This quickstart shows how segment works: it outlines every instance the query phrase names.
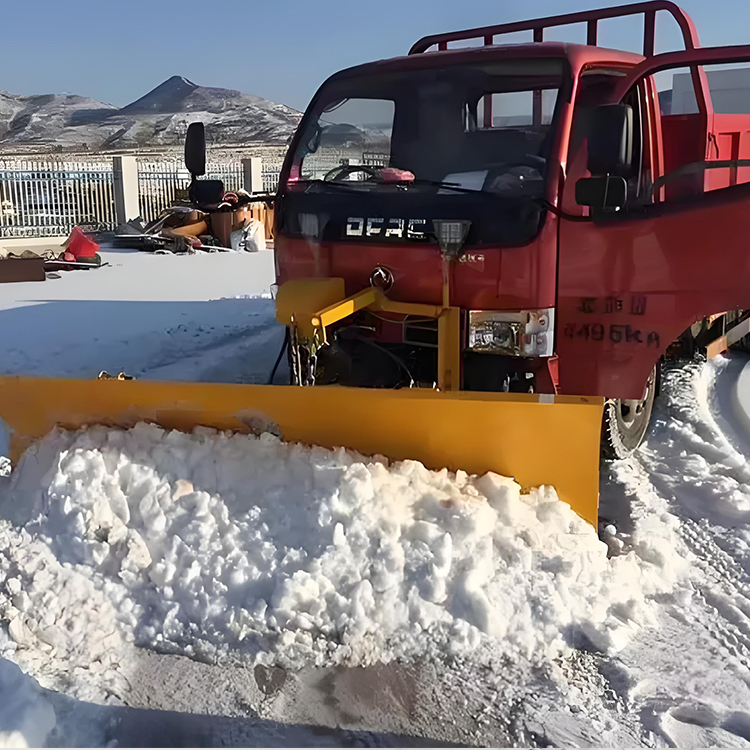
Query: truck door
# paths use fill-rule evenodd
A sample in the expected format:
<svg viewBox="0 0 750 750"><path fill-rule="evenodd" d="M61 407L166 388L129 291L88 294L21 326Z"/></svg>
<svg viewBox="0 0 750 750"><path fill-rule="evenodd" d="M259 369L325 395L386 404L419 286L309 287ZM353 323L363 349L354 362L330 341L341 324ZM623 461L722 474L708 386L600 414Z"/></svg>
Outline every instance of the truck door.
<svg viewBox="0 0 750 750"><path fill-rule="evenodd" d="M745 69L747 109L730 115L715 112L704 65L750 62L750 46L690 50L650 57L621 78L601 106L577 109L571 138L559 233L557 344L560 392L630 399L640 399L649 374L669 344L694 323L714 313L750 307L750 69ZM673 75L679 69L687 70L688 92L681 99L689 102L693 111L672 116L667 104L679 86L685 89L685 78ZM671 94L657 92L657 86L672 75Z"/></svg>

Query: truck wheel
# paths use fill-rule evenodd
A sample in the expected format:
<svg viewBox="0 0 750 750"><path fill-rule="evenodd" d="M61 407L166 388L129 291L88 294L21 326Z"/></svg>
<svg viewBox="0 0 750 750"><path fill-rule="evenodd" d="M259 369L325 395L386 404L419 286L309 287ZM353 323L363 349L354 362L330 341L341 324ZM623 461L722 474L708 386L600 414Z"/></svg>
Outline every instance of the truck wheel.
<svg viewBox="0 0 750 750"><path fill-rule="evenodd" d="M612 399L605 403L603 419L601 447L602 457L607 460L613 460L625 458L632 454L641 443L648 428L657 389L657 366L652 371L648 378L644 399L637 400Z"/></svg>

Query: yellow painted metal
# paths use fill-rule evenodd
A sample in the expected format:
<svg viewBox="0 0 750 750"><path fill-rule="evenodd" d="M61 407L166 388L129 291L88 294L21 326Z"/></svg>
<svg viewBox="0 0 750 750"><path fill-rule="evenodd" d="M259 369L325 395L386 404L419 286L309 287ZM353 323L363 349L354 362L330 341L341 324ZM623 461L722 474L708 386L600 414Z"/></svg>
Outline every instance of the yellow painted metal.
<svg viewBox="0 0 750 750"><path fill-rule="evenodd" d="M385 312L429 318L438 318L444 309L440 306L417 303L406 303L391 300L381 293L378 303L378 309Z"/></svg>
<svg viewBox="0 0 750 750"><path fill-rule="evenodd" d="M444 309L450 307L450 289L451 267L451 260L447 255L443 254L442 257L442 301Z"/></svg>
<svg viewBox="0 0 750 750"><path fill-rule="evenodd" d="M460 317L460 308L448 307L443 311L438 319L438 386L441 391L460 391L461 377Z"/></svg>
<svg viewBox="0 0 750 750"><path fill-rule="evenodd" d="M276 297L276 316L278 321L284 325L289 326L294 323L297 327L299 336L305 338L311 338L315 328L312 321L319 311L342 300L345 296L344 280L340 278L307 278L288 281L279 287Z"/></svg>
<svg viewBox="0 0 750 750"><path fill-rule="evenodd" d="M313 325L319 326L324 328L345 318L362 309L376 305L380 291L370 287L356 294L339 301L318 312L313 319Z"/></svg>
<svg viewBox="0 0 750 750"><path fill-rule="evenodd" d="M726 335L723 335L712 341L706 348L706 356L708 359L712 359L727 350L729 346Z"/></svg>
<svg viewBox="0 0 750 750"><path fill-rule="evenodd" d="M286 325L295 325L300 338L312 339L317 330L323 343L327 342L327 327L363 309L438 319L438 387L443 391L460 389L461 376L460 309L427 304L398 302L389 300L382 289L370 287L344 299L344 280L339 278L306 278L287 282L281 286L277 294L277 320ZM444 300L449 299L448 282L449 263L444 260Z"/></svg>
<svg viewBox="0 0 750 750"><path fill-rule="evenodd" d="M462 469L471 473L495 472L514 477L525 487L553 483L563 499L588 522L597 523L599 442L603 400L595 398L464 392L440 392L424 389L385 390L318 386L311 388L139 381L51 379L13 376L0 378L0 415L11 432L12 460L17 460L22 450L57 425L73 428L100 423L128 427L140 421L153 422L170 429L188 431L198 425L249 433L257 425L274 423L286 440L329 447L344 446L368 455L381 454L394 459L417 459L430 468Z"/></svg>
<svg viewBox="0 0 750 750"><path fill-rule="evenodd" d="M304 336L305 332L301 330L304 322L312 328L326 327L364 308L399 314L431 318L438 318L444 310L442 306L417 303L406 303L388 299L381 289L370 287L348 297L344 297L344 280L340 278L305 278L286 282L279 289L276 299L276 316L278 321L285 325L291 325L294 320L300 329L300 335Z"/></svg>
<svg viewBox="0 0 750 750"><path fill-rule="evenodd" d="M311 336L316 329L326 341L326 328L362 309L366 309L438 319L438 392L417 389L397 391L340 388L282 389L259 386L179 386L201 390L190 392L190 399L201 398L204 389L251 389L241 391L221 390L229 400L219 412L201 407L190 412L204 420L193 423L240 430L237 424L216 424L215 417L235 414L230 407L244 398L249 410L259 409L279 427L287 439L327 446L342 445L367 454L381 453L392 458L413 458L432 468L462 469L475 474L490 470L514 477L525 487L554 483L561 497L585 519L597 524L599 444L603 399L522 394L473 393L460 391L461 377L460 308L450 306L450 262L443 259L443 306L396 302L388 299L382 289L370 288L345 298L343 279L305 279L284 284L277 295L277 318L283 323L297 325L300 336ZM180 427L163 421L179 417L182 411L160 408L158 423ZM2 411L2 383L0 379L0 415Z"/></svg>
<svg viewBox="0 0 750 750"><path fill-rule="evenodd" d="M437 318L442 314L443 308L440 306L417 303L408 303L389 300L381 289L370 287L337 302L317 312L311 319L314 326L324 328L337 322L360 310L367 308L377 311L390 312L396 314L410 315L422 317Z"/></svg>
<svg viewBox="0 0 750 750"><path fill-rule="evenodd" d="M708 359L711 359L727 350L731 346L750 333L750 318L748 318L726 330L723 335L715 339L706 346L706 355Z"/></svg>

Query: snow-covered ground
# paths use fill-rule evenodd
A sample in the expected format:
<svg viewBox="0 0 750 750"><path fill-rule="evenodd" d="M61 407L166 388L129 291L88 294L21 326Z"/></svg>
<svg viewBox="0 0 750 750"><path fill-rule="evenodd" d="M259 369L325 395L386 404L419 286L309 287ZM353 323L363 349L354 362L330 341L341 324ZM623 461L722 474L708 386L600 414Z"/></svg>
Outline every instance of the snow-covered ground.
<svg viewBox="0 0 750 750"><path fill-rule="evenodd" d="M0 743L159 745L431 745L438 743L509 745L643 746L750 745L750 364L732 356L712 363L668 368L649 440L633 459L612 464L602 475L602 515L608 520L600 538L547 488L524 496L510 479L432 472L413 462L389 463L347 452L289 446L272 437L169 433L145 424L127 432L103 428L50 435L0 486L0 698L14 696L0 711ZM272 253L175 257L104 251L110 267L36 284L0 284L0 342L7 354L1 371L91 377L103 369L168 379L265 382L282 339L268 294L273 274Z"/></svg>
<svg viewBox="0 0 750 750"><path fill-rule="evenodd" d="M183 256L153 255L134 251L103 248L101 255L107 266L93 271L62 272L61 278L38 282L0 284L0 372L93 378L102 370L148 376L153 379L252 382L266 379L284 335L274 323L270 286L274 277L272 251L250 254L221 253Z"/></svg>

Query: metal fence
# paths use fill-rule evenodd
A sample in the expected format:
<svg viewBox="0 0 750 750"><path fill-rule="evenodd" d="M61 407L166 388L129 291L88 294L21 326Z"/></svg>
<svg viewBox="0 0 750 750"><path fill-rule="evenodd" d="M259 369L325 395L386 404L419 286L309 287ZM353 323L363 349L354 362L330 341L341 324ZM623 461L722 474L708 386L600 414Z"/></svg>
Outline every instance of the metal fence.
<svg viewBox="0 0 750 750"><path fill-rule="evenodd" d="M20 161L0 161L0 237L51 236L67 234L74 225L90 225L102 229L113 229L115 221L111 162L43 162L18 160Z"/></svg>
<svg viewBox="0 0 750 750"><path fill-rule="evenodd" d="M112 160L81 162L8 160L0 160L0 237L51 236L66 235L76 224L103 230L116 229ZM139 210L143 221L148 222L158 217L163 210L178 200L186 200L190 177L182 162L172 159L152 160L138 159ZM244 170L240 158L231 160L208 162L206 178L222 180L229 191L244 187ZM262 162L262 190L271 193L276 192L282 161L276 157Z"/></svg>
<svg viewBox="0 0 750 750"><path fill-rule="evenodd" d="M179 200L186 200L191 176L181 161L138 161L139 195L139 206L142 219L146 222L154 220L167 207ZM222 180L226 190L237 190L242 188L244 183L244 173L240 160L230 162L207 162L206 179Z"/></svg>
<svg viewBox="0 0 750 750"><path fill-rule="evenodd" d="M263 166L262 175L263 191L269 193L275 193L277 190L282 163L267 165L264 161Z"/></svg>
<svg viewBox="0 0 750 750"><path fill-rule="evenodd" d="M139 200L141 217L147 222L157 218L162 210L177 200L186 200L190 179L189 173L181 162L153 161L138 161L139 177ZM226 190L238 190L244 187L244 170L241 161L207 163L206 179L222 180ZM268 163L264 160L262 171L262 187L265 192L274 193L277 188L281 163Z"/></svg>

